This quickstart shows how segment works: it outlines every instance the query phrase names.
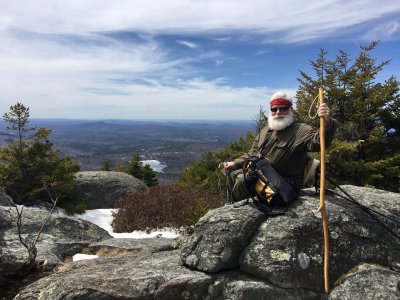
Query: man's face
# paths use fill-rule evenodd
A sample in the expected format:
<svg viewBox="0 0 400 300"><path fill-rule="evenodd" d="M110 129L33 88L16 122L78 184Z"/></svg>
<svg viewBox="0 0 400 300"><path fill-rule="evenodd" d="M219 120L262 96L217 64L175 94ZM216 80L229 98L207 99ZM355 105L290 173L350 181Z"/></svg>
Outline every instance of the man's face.
<svg viewBox="0 0 400 300"><path fill-rule="evenodd" d="M281 105L277 105L270 108L271 112L268 117L268 123L269 127L273 130L282 130L291 125L294 121L293 112L291 107L289 107Z"/></svg>
<svg viewBox="0 0 400 300"><path fill-rule="evenodd" d="M273 119L277 119L284 118L289 115L289 113L291 108L286 106L278 105L271 107L271 115Z"/></svg>

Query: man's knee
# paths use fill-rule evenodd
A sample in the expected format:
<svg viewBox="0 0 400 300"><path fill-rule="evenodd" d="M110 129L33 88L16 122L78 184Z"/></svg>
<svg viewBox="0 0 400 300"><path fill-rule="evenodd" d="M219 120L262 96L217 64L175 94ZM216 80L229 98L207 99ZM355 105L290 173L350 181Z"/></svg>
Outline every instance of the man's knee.
<svg viewBox="0 0 400 300"><path fill-rule="evenodd" d="M231 203L245 199L248 197L248 193L244 177L242 170L238 170L234 171L229 174L230 178L227 180L229 180L228 189L229 189L228 194L228 199Z"/></svg>
<svg viewBox="0 0 400 300"><path fill-rule="evenodd" d="M242 170L238 169L240 170L235 170L228 173L227 174L227 179L228 187L229 185L232 189L238 177L242 176L243 178L243 174Z"/></svg>

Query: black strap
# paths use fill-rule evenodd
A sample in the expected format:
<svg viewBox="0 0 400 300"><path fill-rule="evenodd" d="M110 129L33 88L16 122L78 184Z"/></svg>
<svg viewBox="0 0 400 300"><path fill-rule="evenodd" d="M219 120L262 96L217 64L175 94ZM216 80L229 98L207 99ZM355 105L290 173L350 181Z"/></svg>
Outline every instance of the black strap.
<svg viewBox="0 0 400 300"><path fill-rule="evenodd" d="M253 204L257 209L265 214L265 215L270 216L282 215L286 213L288 209L289 208L285 207L272 206L264 203L257 198L257 196L256 196L246 199L240 206ZM251 198L252 202L249 201Z"/></svg>
<svg viewBox="0 0 400 300"><path fill-rule="evenodd" d="M281 215L285 214L288 210L288 207L284 206L280 206L268 205L263 203L259 201L253 203L255 204L255 205L257 209L258 209L266 215L271 216Z"/></svg>
<svg viewBox="0 0 400 300"><path fill-rule="evenodd" d="M398 224L400 224L400 222L397 220L379 212L360 203L355 199L336 183L331 179L326 176L325 175L326 180L333 184L336 187L346 196L344 196L335 192L334 191L327 188L325 190L330 193L337 196L358 206L369 215L376 221L385 228L400 242L400 236L396 233L390 228L381 220L375 215L378 215L394 222ZM316 194L319 190L318 183L318 179L319 173L317 169L315 177L315 184Z"/></svg>

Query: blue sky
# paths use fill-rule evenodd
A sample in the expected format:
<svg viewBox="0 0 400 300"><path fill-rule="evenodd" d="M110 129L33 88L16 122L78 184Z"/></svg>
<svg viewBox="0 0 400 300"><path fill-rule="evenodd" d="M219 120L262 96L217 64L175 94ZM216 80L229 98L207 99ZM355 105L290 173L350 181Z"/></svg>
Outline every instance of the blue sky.
<svg viewBox="0 0 400 300"><path fill-rule="evenodd" d="M400 76L400 0L317 0L280 1L258 0L165 0L159 1L141 0L78 0L74 1L46 0L0 0L0 114L7 112L10 106L19 101L30 107L32 118L127 119L192 119L248 120L255 116L260 105L266 107L269 97L277 90L285 90L293 95L298 86L299 69L312 74L308 60L315 60L321 48L328 50L332 59L340 48L356 57L359 53L359 46L369 44L373 39L382 41L372 54L380 61L388 59L392 60L380 75L379 81L386 79L391 75Z"/></svg>

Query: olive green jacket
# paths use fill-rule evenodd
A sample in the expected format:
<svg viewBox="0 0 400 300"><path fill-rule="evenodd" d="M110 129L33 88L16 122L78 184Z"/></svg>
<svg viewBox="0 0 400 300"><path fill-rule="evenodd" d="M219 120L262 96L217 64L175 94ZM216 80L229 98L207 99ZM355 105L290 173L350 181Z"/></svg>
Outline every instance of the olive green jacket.
<svg viewBox="0 0 400 300"><path fill-rule="evenodd" d="M269 160L278 172L285 178L295 185L298 190L303 187L304 170L309 159L307 152L320 152L320 140L319 131L314 130L312 127L304 123L295 122L283 130L275 131L266 126L262 129L255 139L250 151L239 158L233 161L238 168L242 167L247 158L254 156L258 156L259 154ZM330 145L333 139L335 133L338 127L338 121L332 118L330 123L326 128L325 138L326 148Z"/></svg>

